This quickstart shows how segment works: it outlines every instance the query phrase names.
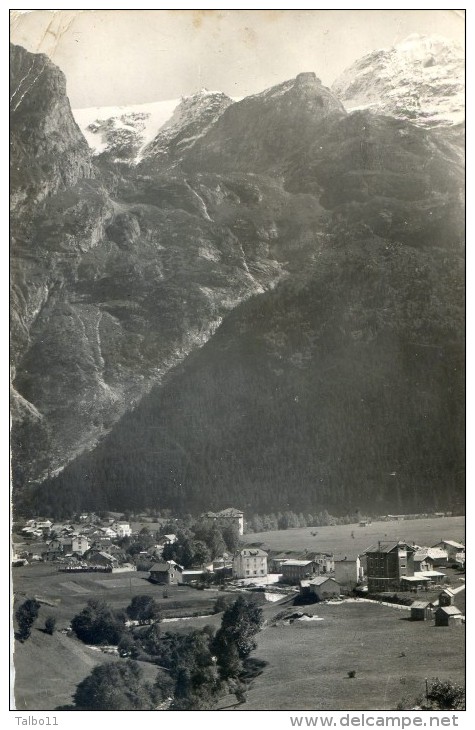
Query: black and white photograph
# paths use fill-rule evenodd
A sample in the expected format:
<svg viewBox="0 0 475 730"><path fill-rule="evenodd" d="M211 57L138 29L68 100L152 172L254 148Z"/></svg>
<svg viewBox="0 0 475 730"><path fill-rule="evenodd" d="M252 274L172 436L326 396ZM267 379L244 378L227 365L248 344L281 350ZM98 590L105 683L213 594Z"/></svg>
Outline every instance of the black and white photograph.
<svg viewBox="0 0 475 730"><path fill-rule="evenodd" d="M10 10L10 543L10 708L21 718L87 711L214 712L301 711L301 720L359 712L412 717L453 719L466 709L465 565L466 459L466 382L465 9L207 9Z"/></svg>

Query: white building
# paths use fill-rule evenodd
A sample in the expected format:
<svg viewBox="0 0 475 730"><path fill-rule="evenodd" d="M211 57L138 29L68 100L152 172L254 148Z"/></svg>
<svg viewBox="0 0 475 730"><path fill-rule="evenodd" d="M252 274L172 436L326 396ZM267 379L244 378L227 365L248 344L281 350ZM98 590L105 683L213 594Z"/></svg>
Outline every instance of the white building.
<svg viewBox="0 0 475 730"><path fill-rule="evenodd" d="M236 553L233 558L233 578L241 578L262 577L267 575L267 553L261 549L247 548Z"/></svg>
<svg viewBox="0 0 475 730"><path fill-rule="evenodd" d="M131 537L132 531L129 523L124 521L115 521L111 526L113 530L117 533L117 537L121 538L126 537Z"/></svg>
<svg viewBox="0 0 475 730"><path fill-rule="evenodd" d="M344 559L334 559L334 575L335 581L345 588L353 588L364 580L364 571L361 565L359 557L349 559L345 557Z"/></svg>
<svg viewBox="0 0 475 730"><path fill-rule="evenodd" d="M80 534L73 536L72 541L72 552L82 555L90 548L90 544L89 539L85 536Z"/></svg>

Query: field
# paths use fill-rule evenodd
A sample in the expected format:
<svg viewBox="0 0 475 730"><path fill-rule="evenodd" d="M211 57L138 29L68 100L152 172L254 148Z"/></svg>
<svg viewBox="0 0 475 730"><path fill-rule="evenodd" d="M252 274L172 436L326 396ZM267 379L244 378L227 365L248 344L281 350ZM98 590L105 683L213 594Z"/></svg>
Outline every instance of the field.
<svg viewBox="0 0 475 730"><path fill-rule="evenodd" d="M71 620L84 606L89 598L103 599L115 609L127 607L133 595L144 593L152 595L160 605L163 617L191 615L196 612L211 614L216 597L223 594L216 590L201 591L188 587L167 587L168 598L164 598L164 588L150 583L146 580L148 573L135 572L114 574L94 573L60 573L48 563L14 568L13 577L15 600L20 603L27 597L37 597L43 602L38 620L28 641L23 644L15 642L14 655L16 708L20 710L52 710L62 705L71 704L76 685L89 674L96 664L116 659L101 652L89 648L76 639L60 632L69 626ZM216 628L222 616L216 615L174 622L164 622L162 631L180 632L210 624ZM48 614L57 619L57 630L52 637L40 631ZM157 670L151 664L141 663L146 676L153 680Z"/></svg>
<svg viewBox="0 0 475 730"><path fill-rule="evenodd" d="M269 626L260 632L254 658L268 662L261 675L251 683L245 704L238 706L237 710L310 710L314 711L359 710L392 710L404 697L412 701L425 690L425 678L451 679L464 683L464 657L465 627L436 628L433 622L412 622L408 620L409 611L363 602L344 602L340 604L318 604L298 608L324 619L320 621L297 621L288 625ZM348 678L348 671L356 671L355 679ZM270 616L271 607L265 612Z"/></svg>
<svg viewBox="0 0 475 730"><path fill-rule="evenodd" d="M278 550L318 551L332 553L336 556L358 554L379 540L404 540L412 544L413 541L420 545L430 546L443 539L449 539L465 542L465 516L377 522L361 527L357 524L318 527L294 528L286 530L244 534L245 543L263 542L269 549Z"/></svg>

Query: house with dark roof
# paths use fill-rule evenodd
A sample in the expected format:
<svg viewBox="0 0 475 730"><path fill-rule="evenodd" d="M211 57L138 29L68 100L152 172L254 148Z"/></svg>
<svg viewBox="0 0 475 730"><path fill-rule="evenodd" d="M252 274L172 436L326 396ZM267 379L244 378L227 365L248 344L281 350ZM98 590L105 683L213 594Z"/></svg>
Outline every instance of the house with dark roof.
<svg viewBox="0 0 475 730"><path fill-rule="evenodd" d="M172 560L168 561L158 562L152 565L149 572L149 580L153 583L164 585L176 585L182 582L183 567Z"/></svg>
<svg viewBox="0 0 475 730"><path fill-rule="evenodd" d="M414 555L417 548L404 542L380 542L366 549L368 588L369 593L399 590L402 578L414 576Z"/></svg>

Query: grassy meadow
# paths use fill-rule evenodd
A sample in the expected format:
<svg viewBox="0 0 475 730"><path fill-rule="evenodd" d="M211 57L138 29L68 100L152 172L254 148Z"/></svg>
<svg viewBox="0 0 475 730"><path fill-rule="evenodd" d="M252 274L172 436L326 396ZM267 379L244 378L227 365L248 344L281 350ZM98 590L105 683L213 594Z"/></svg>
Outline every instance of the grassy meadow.
<svg viewBox="0 0 475 730"><path fill-rule="evenodd" d="M349 710L393 710L402 699L412 701L425 690L425 678L449 679L464 683L465 627L435 627L433 621L415 622L408 620L409 611L361 601L336 604L316 604L298 609L324 619L320 621L296 621L291 624L265 627L258 636L258 647L252 656L267 663L261 675L250 684L245 704L237 706L237 710L301 710L324 711ZM348 671L355 671L356 675L352 680L348 676ZM269 607L267 614L274 610Z"/></svg>
<svg viewBox="0 0 475 730"><path fill-rule="evenodd" d="M242 537L246 544L260 542L270 549L277 550L317 551L333 553L335 556L361 554L366 548L380 540L403 540L410 543L415 542L420 545L431 546L442 539L449 539L465 542L465 516L373 522L363 528L356 524L299 528L293 528L285 530L254 533L247 533Z"/></svg>

